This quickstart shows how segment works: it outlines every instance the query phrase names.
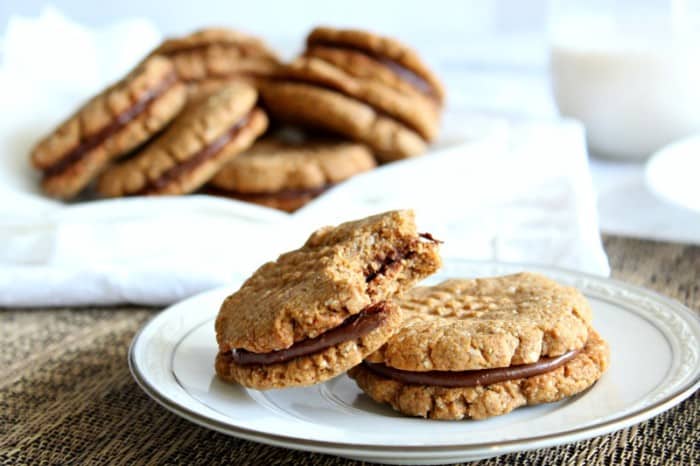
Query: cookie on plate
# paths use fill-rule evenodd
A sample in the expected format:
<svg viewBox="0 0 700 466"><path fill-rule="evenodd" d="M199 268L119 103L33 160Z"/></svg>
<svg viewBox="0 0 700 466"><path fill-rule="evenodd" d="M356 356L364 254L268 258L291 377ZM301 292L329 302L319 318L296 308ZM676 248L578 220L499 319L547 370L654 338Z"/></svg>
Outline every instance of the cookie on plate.
<svg viewBox="0 0 700 466"><path fill-rule="evenodd" d="M609 365L609 347L591 326L591 310L586 300L576 289L560 285L540 275L529 272L500 277L477 279L452 279L435 286L414 288L396 301L402 311L402 328L378 350L348 373L374 401L388 404L404 414L434 419L482 419L507 413L521 406L557 401L581 392L596 382Z"/></svg>
<svg viewBox="0 0 700 466"><path fill-rule="evenodd" d="M428 235L418 235L412 211L393 211L332 227L322 228L314 232L300 249L283 254L276 261L263 264L240 288L222 303L215 325L219 349L215 365L217 374L223 379L257 389L268 389L311 385L330 379L361 363L364 358L385 343L398 327L400 321L399 308L390 300L439 268L438 242Z"/></svg>
<svg viewBox="0 0 700 466"><path fill-rule="evenodd" d="M215 188L214 193L291 212L299 208L330 187L359 173L370 170L376 166L373 156L365 146L356 143L332 140L314 139L293 143L270 137L256 142L251 148L231 161L211 180L210 185Z"/></svg>
<svg viewBox="0 0 700 466"><path fill-rule="evenodd" d="M132 158L110 167L101 175L96 188L102 196L115 197L128 195L183 194L194 191L203 185L234 157L248 148L267 127L268 121L264 112L256 107L257 91L249 85L241 82L229 83L201 102L181 114L164 133Z"/></svg>
<svg viewBox="0 0 700 466"><path fill-rule="evenodd" d="M393 39L379 36L365 31L315 28L308 37L306 52L291 63L280 68L275 79L265 81L261 87L261 94L272 116L285 121L328 130L368 145L382 162L415 156L423 152L427 143L436 138L444 96L442 84L413 50Z"/></svg>
<svg viewBox="0 0 700 466"><path fill-rule="evenodd" d="M76 196L99 174L110 161L125 155L148 140L174 118L181 111L186 99L185 86L180 82L172 62L161 56L153 56L142 63L121 80L93 98L36 145L30 155L34 166L43 172L42 188L46 193L57 198L70 199Z"/></svg>
<svg viewBox="0 0 700 466"><path fill-rule="evenodd" d="M191 99L197 99L218 89L221 85L234 80L242 80L254 83L260 78L270 76L279 65L279 59L262 40L238 31L224 28L206 28L182 37L167 39L151 53L168 57L173 61L181 79L188 84Z"/></svg>

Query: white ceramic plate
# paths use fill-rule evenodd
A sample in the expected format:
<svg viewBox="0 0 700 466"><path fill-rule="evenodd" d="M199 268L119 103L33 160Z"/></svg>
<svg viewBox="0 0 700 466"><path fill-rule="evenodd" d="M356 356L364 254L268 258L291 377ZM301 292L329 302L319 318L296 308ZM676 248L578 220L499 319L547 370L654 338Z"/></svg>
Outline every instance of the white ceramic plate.
<svg viewBox="0 0 700 466"><path fill-rule="evenodd" d="M526 269L541 272L558 281L576 286L584 292L593 306L595 326L611 346L611 366L598 383L582 394L562 402L518 409L510 414L483 421L432 421L401 416L385 406L373 403L345 374L315 387L260 392L221 382L214 376L213 363L217 350L213 322L222 299L240 284L204 293L170 307L149 321L135 338L130 349L129 361L133 376L146 393L169 410L195 423L230 435L273 445L385 463L432 464L473 460L516 451L552 446L597 436L640 422L672 407L691 395L700 386L700 319L688 308L654 293L611 280L568 271L538 267L447 260L444 269L425 283L435 283L446 278L498 275Z"/></svg>
<svg viewBox="0 0 700 466"><path fill-rule="evenodd" d="M697 178L700 173L700 136L694 136L666 146L653 155L647 163L645 170L646 183L653 192L665 200L689 209L700 212L700 183Z"/></svg>

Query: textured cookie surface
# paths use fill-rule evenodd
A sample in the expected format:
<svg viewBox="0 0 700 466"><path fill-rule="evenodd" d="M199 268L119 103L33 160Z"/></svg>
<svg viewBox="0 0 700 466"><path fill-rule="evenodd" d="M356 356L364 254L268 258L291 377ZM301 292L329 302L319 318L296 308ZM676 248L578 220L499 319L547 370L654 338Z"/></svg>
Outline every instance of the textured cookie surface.
<svg viewBox="0 0 700 466"><path fill-rule="evenodd" d="M344 180L354 175L371 169L376 165L373 157L366 147L360 144L348 142L313 140L296 143L289 143L272 138L267 138L256 142L252 147L232 160L212 179L211 184L219 188L246 193L272 193L282 190L295 190L321 188Z"/></svg>
<svg viewBox="0 0 700 466"><path fill-rule="evenodd" d="M389 79L383 77L389 69L360 53L353 51L319 47L305 51L305 55L298 58L288 65L281 68L280 74L295 80L330 88L363 102L390 116L418 133L427 140L432 140L437 133L439 121L438 109L434 102L415 90L399 78Z"/></svg>
<svg viewBox="0 0 700 466"><path fill-rule="evenodd" d="M263 353L285 349L302 340L316 337L326 331L338 326L348 317L359 313L370 305L388 300L439 268L438 244L433 241L424 240L417 234L412 211L393 211L332 227L325 227L314 232L300 249L283 254L276 261L263 264L238 290L223 302L216 321L216 334L220 353L226 353L234 349Z"/></svg>
<svg viewBox="0 0 700 466"><path fill-rule="evenodd" d="M400 322L400 313L397 306L390 306L386 311L386 320L377 328L365 336L339 343L314 354L298 357L288 362L264 365L238 365L234 363L230 352L217 354L215 368L218 375L225 380L239 383L247 387L263 390L269 389L311 385L322 382L336 376L361 363L366 356L381 346L396 330Z"/></svg>
<svg viewBox="0 0 700 466"><path fill-rule="evenodd" d="M574 288L561 285L541 275L526 272L500 277L473 279L452 279L435 286L414 288L398 300L403 316L402 329L379 350L366 359L371 362L383 363L394 368L411 371L458 371L505 367L536 362L542 357L553 357L583 347L588 339L591 319L591 310L585 298Z"/></svg>
<svg viewBox="0 0 700 466"><path fill-rule="evenodd" d="M264 101L271 114L283 121L313 127L326 129L354 140L368 145L379 159L384 162L416 156L425 151L426 143L418 133L392 118L386 116L367 104L334 91L309 84L294 82L270 81L262 84L260 90Z"/></svg>
<svg viewBox="0 0 700 466"><path fill-rule="evenodd" d="M389 404L396 410L405 414L433 419L454 420L467 418L482 419L507 413L518 407L557 401L581 392L597 381L609 365L609 347L592 328L588 330L589 337L585 346L577 356L558 369L532 377L506 381L485 386L458 388L405 384L395 380L379 376L361 365L357 366L350 370L349 374L368 395L377 402Z"/></svg>
<svg viewBox="0 0 700 466"><path fill-rule="evenodd" d="M210 84L237 78L264 76L272 74L278 66L279 62L275 54L266 46L264 42L252 36L233 30L222 28L207 28L183 37L168 39L151 53L170 57L182 79L187 83Z"/></svg>
<svg viewBox="0 0 700 466"><path fill-rule="evenodd" d="M192 108L188 108L168 129L165 133L134 157L122 163L109 168L100 178L97 189L103 196L119 196L133 194L180 194L193 191L205 183L224 165L239 153L248 148L267 127L267 117L261 110L254 108L257 94L255 89L245 83L231 83Z"/></svg>
<svg viewBox="0 0 700 466"><path fill-rule="evenodd" d="M318 46L345 47L359 50L374 56L390 60L418 75L429 84L437 101L441 103L444 99L444 90L440 81L422 61L416 52L399 41L394 39L377 35L370 32L359 30L344 30L325 27L317 27L309 35L306 42L309 47Z"/></svg>
<svg viewBox="0 0 700 466"><path fill-rule="evenodd" d="M35 167L44 171L43 188L50 195L63 198L73 198L101 171L108 162L125 154L142 144L174 118L184 105L186 96L185 87L178 79L173 65L170 60L160 56L154 56L143 62L121 81L94 97L44 139L37 144L32 153L32 161Z"/></svg>

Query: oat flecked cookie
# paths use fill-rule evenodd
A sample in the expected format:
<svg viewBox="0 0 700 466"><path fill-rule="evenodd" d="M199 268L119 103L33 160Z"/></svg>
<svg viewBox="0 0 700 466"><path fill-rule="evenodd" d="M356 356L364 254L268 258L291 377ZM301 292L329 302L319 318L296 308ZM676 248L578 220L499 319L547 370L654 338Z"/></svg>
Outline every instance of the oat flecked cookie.
<svg viewBox="0 0 700 466"><path fill-rule="evenodd" d="M288 211L296 210L330 187L359 173L371 170L376 164L372 155L366 147L360 144L343 141L316 139L306 140L296 143L288 142L272 137L258 141L248 150L231 161L211 180L210 185L216 188L215 193Z"/></svg>
<svg viewBox="0 0 700 466"><path fill-rule="evenodd" d="M164 133L138 154L124 162L112 166L103 173L96 188L101 195L111 197L130 195L181 194L192 192L203 185L234 157L249 147L267 127L268 122L265 113L255 106L257 98L257 91L248 84L238 82L228 84L204 100L183 112Z"/></svg>
<svg viewBox="0 0 700 466"><path fill-rule="evenodd" d="M444 98L444 90L440 82L413 50L393 39L379 36L365 31L316 28L308 35L306 51L292 62L280 68L275 79L264 82L261 87L261 94L272 115L284 121L329 130L368 145L383 162L415 156L423 152L427 144L436 137Z"/></svg>
<svg viewBox="0 0 700 466"><path fill-rule="evenodd" d="M263 264L240 288L223 302L215 324L219 352L216 358L216 372L222 379L239 383L250 388L265 389L312 385L332 378L359 364L368 355L380 347L396 330L400 321L399 309L390 300L439 268L438 242L428 235L418 235L412 211L393 211L332 227L325 227L314 232L300 249L283 254L276 261Z"/></svg>
<svg viewBox="0 0 700 466"><path fill-rule="evenodd" d="M480 419L507 413L520 406L560 400L583 391L597 381L609 364L609 347L591 326L591 310L585 298L573 288L560 285L540 275L529 272L495 278L449 280L435 286L414 288L395 301L403 311L401 329L376 352L367 357L363 364L352 369L349 374L370 397L405 414L436 419Z"/></svg>
<svg viewBox="0 0 700 466"><path fill-rule="evenodd" d="M224 28L206 28L182 37L167 39L151 53L155 55L163 55L169 57L173 62L181 79L188 84L191 98L197 99L216 90L223 84L236 80L241 80L254 83L259 79L272 75L279 65L279 59L262 40L241 32Z"/></svg>
<svg viewBox="0 0 700 466"><path fill-rule="evenodd" d="M148 140L174 118L183 107L186 97L186 88L179 80L172 61L160 56L153 56L142 63L124 78L93 98L36 145L31 154L32 164L43 173L42 188L51 196L66 199L74 198L99 174L110 161L127 154Z"/></svg>

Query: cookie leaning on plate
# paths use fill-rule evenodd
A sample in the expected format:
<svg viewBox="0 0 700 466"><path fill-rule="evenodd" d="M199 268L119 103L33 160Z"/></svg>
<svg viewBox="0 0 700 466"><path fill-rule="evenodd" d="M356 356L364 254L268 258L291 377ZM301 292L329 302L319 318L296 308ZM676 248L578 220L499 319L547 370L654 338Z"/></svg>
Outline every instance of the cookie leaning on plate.
<svg viewBox="0 0 700 466"><path fill-rule="evenodd" d="M125 155L149 139L174 118L183 107L186 97L185 87L179 80L172 62L161 56L153 56L138 66L123 79L91 99L67 120L36 145L31 154L32 164L43 173L42 187L48 195L69 200L80 193L103 169L110 161Z"/></svg>
<svg viewBox="0 0 700 466"><path fill-rule="evenodd" d="M238 154L248 148L267 127L268 120L264 112L255 106L257 98L257 91L248 84L238 82L226 85L204 100L181 114L165 132L142 151L125 162L111 166L100 177L97 187L98 192L103 196L112 197L130 195L171 194L182 194L191 192L202 186L223 166Z"/></svg>
<svg viewBox="0 0 700 466"><path fill-rule="evenodd" d="M234 293L223 302L215 324L219 352L216 358L216 372L222 379L239 383L250 388L265 389L312 385L330 379L361 363L364 358L385 343L398 327L400 321L399 310L390 300L439 268L438 243L429 236L417 234L412 211L394 211L331 227L322 228L313 233L300 249L283 254L275 261L263 265Z"/></svg>
<svg viewBox="0 0 700 466"><path fill-rule="evenodd" d="M396 301L403 313L402 327L382 348L368 357L363 364L352 369L349 374L370 397L408 415L439 419L485 418L507 413L520 406L557 401L581 392L597 381L609 364L609 347L591 326L591 311L585 298L574 288L562 286L538 274L521 273L502 277L478 279L453 279L432 287L415 288Z"/></svg>
<svg viewBox="0 0 700 466"><path fill-rule="evenodd" d="M290 64L280 68L275 79L265 81L261 86L261 94L271 114L284 121L329 130L368 145L382 162L390 161L418 155L424 151L427 143L436 137L445 92L439 81L413 50L393 39L358 30L340 30L328 28L316 28L308 35L306 52Z"/></svg>
<svg viewBox="0 0 700 466"><path fill-rule="evenodd" d="M223 84L236 80L242 80L254 83L257 79L271 75L279 65L279 60L261 39L234 30L223 28L206 28L182 37L167 39L150 54L168 56L173 62L181 79L187 84L190 92L190 98L195 100L216 90Z"/></svg>
<svg viewBox="0 0 700 466"><path fill-rule="evenodd" d="M372 155L364 145L350 142L316 139L307 140L297 143L286 142L275 138L268 138L256 142L251 148L231 161L211 180L210 185L216 188L214 193L291 212L299 208L330 187L357 174L374 168L376 164Z"/></svg>

